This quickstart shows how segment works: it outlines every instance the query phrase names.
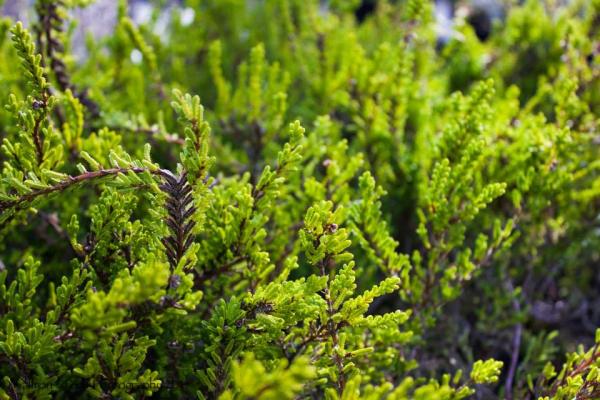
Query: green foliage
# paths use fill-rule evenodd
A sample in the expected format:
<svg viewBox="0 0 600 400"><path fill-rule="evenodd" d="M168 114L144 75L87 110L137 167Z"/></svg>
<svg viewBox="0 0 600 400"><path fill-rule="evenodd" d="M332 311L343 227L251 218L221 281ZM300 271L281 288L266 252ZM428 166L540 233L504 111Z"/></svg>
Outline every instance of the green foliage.
<svg viewBox="0 0 600 400"><path fill-rule="evenodd" d="M580 345L576 353L567 354L567 359L561 370L558 374L551 363L545 365L543 380L552 382L547 391L547 395L540 398L542 400L556 400L576 398L587 399L591 399L596 398L599 394L599 378L598 359L600 355L598 348L600 341L600 330L596 330L595 345L590 349L586 351Z"/></svg>
<svg viewBox="0 0 600 400"><path fill-rule="evenodd" d="M128 17L127 2L118 2L115 31L104 38L88 38L86 56L77 61L70 49L73 8L88 5L89 1L37 0L31 31L5 17L0 22L0 96L6 105L0 116L0 353L0 399L102 398L292 399L296 398L357 399L592 399L600 396L597 275L600 184L598 154L600 1L574 1L563 7L549 1L507 6L506 18L494 25L490 39L481 41L463 16L456 16L454 35L438 49L432 3L423 0L381 1L361 23L354 16L360 2L187 0L182 9L157 2L148 23L137 24Z"/></svg>
<svg viewBox="0 0 600 400"><path fill-rule="evenodd" d="M233 381L234 381L237 394L235 398L246 399L251 399L259 397L266 399L273 399L292 398L301 392L303 385L315 376L314 367L311 366L308 358L302 357L297 358L292 365L288 365L287 360L282 359L270 373L260 361L256 360L252 353L248 353L240 363L236 362L232 368ZM219 397L222 399L232 399L234 396L230 390Z"/></svg>
<svg viewBox="0 0 600 400"><path fill-rule="evenodd" d="M498 380L498 376L503 365L503 363L498 361L491 360L481 361L481 360L474 363L470 376L474 383L479 384L496 382Z"/></svg>

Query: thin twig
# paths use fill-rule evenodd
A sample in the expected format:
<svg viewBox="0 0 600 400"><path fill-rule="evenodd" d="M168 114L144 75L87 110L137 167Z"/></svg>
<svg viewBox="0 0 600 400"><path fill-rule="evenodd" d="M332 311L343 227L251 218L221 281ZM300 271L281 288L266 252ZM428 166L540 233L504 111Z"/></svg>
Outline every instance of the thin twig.
<svg viewBox="0 0 600 400"><path fill-rule="evenodd" d="M39 197L57 192L63 191L71 187L84 182L101 178L112 175L125 174L129 172L138 173L148 172L159 175L164 176L165 172L161 170L150 170L146 168L135 167L131 168L118 168L104 169L88 172L75 176L70 176L54 185L49 187L32 191L21 196L16 199L0 201L0 214L11 209L19 210Z"/></svg>

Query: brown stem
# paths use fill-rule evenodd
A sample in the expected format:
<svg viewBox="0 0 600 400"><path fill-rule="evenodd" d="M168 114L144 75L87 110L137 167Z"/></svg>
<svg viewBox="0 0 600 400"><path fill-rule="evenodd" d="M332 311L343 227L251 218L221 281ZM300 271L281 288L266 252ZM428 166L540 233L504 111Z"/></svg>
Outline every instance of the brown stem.
<svg viewBox="0 0 600 400"><path fill-rule="evenodd" d="M583 361L579 364L573 367L573 370L570 372L566 371L560 380L556 380L550 389L548 395L553 396L556 392L560 386L564 385L567 380L567 378L571 378L583 373L600 357L599 347L599 343L596 343L593 348L590 358Z"/></svg>
<svg viewBox="0 0 600 400"><path fill-rule="evenodd" d="M324 295L327 305L328 320L327 323L327 330L332 340L333 348L333 352L332 359L338 370L338 376L336 384L338 393L341 395L343 393L345 386L345 376L343 371L344 367L342 358L337 353L337 348L339 345L339 338L337 328L334 323L333 318L335 312L329 289L329 281L324 290ZM320 262L320 270L322 276L328 276L328 272L326 271L326 267L332 259L328 256Z"/></svg>
<svg viewBox="0 0 600 400"><path fill-rule="evenodd" d="M42 189L35 190L25 194L14 200L10 200L0 201L0 213L13 209L19 210L23 208L26 204L30 203L39 197L66 190L72 186L88 181L112 175L124 174L130 172L138 173L149 172L162 176L166 173L161 170L151 170L144 168L135 167L133 168L119 168L103 169L96 171L87 172L76 176L69 176L64 180L52 186Z"/></svg>
<svg viewBox="0 0 600 400"><path fill-rule="evenodd" d="M35 120L32 135L36 151L37 162L40 166L43 161L43 145L42 143L43 139L41 138L40 131L41 123L45 115L41 115L43 116L38 116Z"/></svg>

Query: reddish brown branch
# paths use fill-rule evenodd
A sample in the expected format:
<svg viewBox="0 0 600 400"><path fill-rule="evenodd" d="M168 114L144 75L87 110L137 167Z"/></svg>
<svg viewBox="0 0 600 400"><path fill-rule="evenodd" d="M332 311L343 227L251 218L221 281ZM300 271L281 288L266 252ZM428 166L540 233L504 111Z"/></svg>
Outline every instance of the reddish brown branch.
<svg viewBox="0 0 600 400"><path fill-rule="evenodd" d="M43 121L43 116L35 119L34 127L33 130L32 135L36 151L36 154L38 165L41 165L43 161L43 148L42 139L40 134L40 130L42 119Z"/></svg>
<svg viewBox="0 0 600 400"><path fill-rule="evenodd" d="M147 172L163 176L165 172L161 170L152 171L146 168L141 168L136 167L132 168L119 168L103 169L96 171L87 172L76 176L69 176L65 179L52 186L42 189L35 190L25 194L14 200L10 200L0 201L0 213L13 209L19 210L39 197L52 194L56 192L61 192L71 187L84 182L101 178L108 176L128 173L133 172L137 174Z"/></svg>

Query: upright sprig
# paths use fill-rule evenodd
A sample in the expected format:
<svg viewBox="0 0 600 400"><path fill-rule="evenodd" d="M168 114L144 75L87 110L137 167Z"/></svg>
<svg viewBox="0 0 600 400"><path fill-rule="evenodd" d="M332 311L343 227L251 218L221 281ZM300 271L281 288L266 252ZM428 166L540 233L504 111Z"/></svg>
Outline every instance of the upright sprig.
<svg viewBox="0 0 600 400"><path fill-rule="evenodd" d="M396 277L387 278L378 285L358 296L354 295L356 274L354 268L353 255L346 251L351 244L348 230L338 226L344 216L345 211L339 206L334 212L332 202L323 201L310 208L307 212L299 239L308 261L326 282L322 295L326 305L320 316L315 328L318 334L327 338L327 356L321 358L318 364L323 369L322 374L327 376L333 387L324 390L328 398L336 399L343 394L348 380L360 371L356 364L364 356L375 351L368 341L357 340L352 334L353 327L361 326L372 330L375 336L378 328L396 330L398 325L406 321L409 314L399 311L374 318L365 316L370 305L376 297L398 290L400 280ZM342 268L338 269L338 264L343 264Z"/></svg>
<svg viewBox="0 0 600 400"><path fill-rule="evenodd" d="M208 122L204 120L204 109L198 96L184 95L176 89L173 93L175 100L171 103L179 118L179 122L183 125L185 140L183 148L180 154L181 164L179 176L175 176L169 173L165 175L165 182L162 186L162 190L167 194L166 206L168 215L166 221L172 235L163 240L172 271L178 266L186 269L196 266L195 254L198 246L193 246L194 240L194 227L200 228L203 220L205 211L208 206L208 192L212 181L208 177L208 171L214 159L208 155L210 127ZM184 265L179 265L185 258Z"/></svg>
<svg viewBox="0 0 600 400"><path fill-rule="evenodd" d="M402 277L404 282L408 285L408 275L410 267L409 257L397 251L399 244L390 234L388 224L383 219L381 208L381 198L385 193L382 187L376 185L375 180L369 172L365 172L359 179L360 200L352 205L350 213L354 228L353 232L358 238L359 242L368 254L370 260L379 265L386 274Z"/></svg>
<svg viewBox="0 0 600 400"><path fill-rule="evenodd" d="M36 49L30 34L19 21L11 30L13 44L19 56L31 94L28 98L29 105L26 116L20 116L19 124L27 128L34 146L37 163L40 166L44 160L44 139L42 131L42 125L48 116L49 110L53 104L53 99L49 93L49 85L45 77L45 73L42 63L42 56L36 53ZM16 114L18 108L15 96L11 96L10 106Z"/></svg>
<svg viewBox="0 0 600 400"><path fill-rule="evenodd" d="M124 18L120 21L120 25L124 28L133 44L141 52L143 59L147 64L153 79L157 81L159 78L159 74L156 56L153 49L144 39L137 26L128 18Z"/></svg>
<svg viewBox="0 0 600 400"><path fill-rule="evenodd" d="M37 100L42 102L47 100L49 85L45 77L45 72L42 63L42 56L36 53L36 49L30 34L23 26L21 22L17 22L11 30L12 38L13 43L21 61L29 87L32 92L32 96Z"/></svg>
<svg viewBox="0 0 600 400"><path fill-rule="evenodd" d="M269 279L276 267L272 262L264 242L268 232L266 224L279 222L271 219L274 214L274 205L286 195L288 180L299 167L302 157L304 130L298 121L289 125L289 140L278 153L276 166L267 165L263 170L255 186L248 182L249 174L245 174L241 181L228 179L213 188L214 196L207 211L209 219L201 244L203 251L202 274L198 283L204 286L211 277L218 281L221 276L235 273L241 280L240 287L245 284L255 289L258 283ZM235 206L230 205L231 198L237 199ZM219 220L227 220L229 224L221 224ZM211 288L216 289L214 280Z"/></svg>
<svg viewBox="0 0 600 400"><path fill-rule="evenodd" d="M254 183L260 171L262 158L266 158L278 150L276 140L284 126L287 109L287 101L286 90L291 82L287 73L277 62L269 64L266 58L264 44L259 44L251 49L248 60L241 63L237 72L237 81L235 85L225 80L221 64L222 51L220 41L212 44L209 50L210 71L217 90L217 103L216 114L219 119L219 132L223 133L225 145L229 141L235 143L242 144L245 151Z"/></svg>
<svg viewBox="0 0 600 400"><path fill-rule="evenodd" d="M413 276L409 295L418 308L433 310L457 296L465 282L469 281L480 268L488 264L495 253L509 241L514 223L511 219L502 226L502 221L498 218L489 225L493 232L489 237L481 232L477 237L473 249L467 246L467 235L470 225L490 203L505 193L507 184L503 182L487 182L481 167L486 153L486 142L491 140L490 125L491 111L489 103L493 90L490 82L483 82L476 86L468 98L458 94L450 101L450 106L456 113L439 140L438 153L429 177L423 181L420 207L416 210L420 221L417 231L423 245L423 250L412 254Z"/></svg>
<svg viewBox="0 0 600 400"><path fill-rule="evenodd" d="M180 155L181 162L184 169L187 173L188 180L194 189L205 181L208 171L215 159L208 155L209 144L210 126L204 117L204 108L201 104L199 96L192 96L189 94L182 94L179 90L174 90L173 93L175 100L171 103L179 118L178 121L184 126L184 134L185 140L183 149Z"/></svg>

